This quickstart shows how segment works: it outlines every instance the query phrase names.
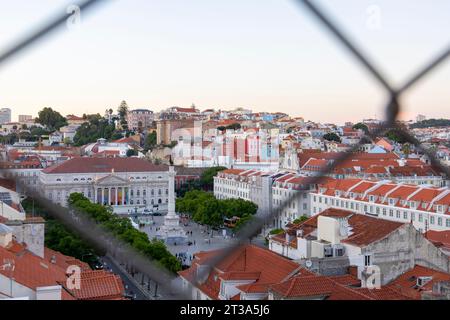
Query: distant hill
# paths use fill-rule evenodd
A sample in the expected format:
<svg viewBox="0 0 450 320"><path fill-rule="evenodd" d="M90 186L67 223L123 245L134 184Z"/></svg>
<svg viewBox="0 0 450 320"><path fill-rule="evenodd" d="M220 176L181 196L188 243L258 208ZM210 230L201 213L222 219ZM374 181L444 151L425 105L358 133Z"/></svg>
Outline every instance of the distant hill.
<svg viewBox="0 0 450 320"><path fill-rule="evenodd" d="M450 119L428 119L423 121L415 123L411 125L410 124L410 128L420 128L439 127L446 127L450 126Z"/></svg>

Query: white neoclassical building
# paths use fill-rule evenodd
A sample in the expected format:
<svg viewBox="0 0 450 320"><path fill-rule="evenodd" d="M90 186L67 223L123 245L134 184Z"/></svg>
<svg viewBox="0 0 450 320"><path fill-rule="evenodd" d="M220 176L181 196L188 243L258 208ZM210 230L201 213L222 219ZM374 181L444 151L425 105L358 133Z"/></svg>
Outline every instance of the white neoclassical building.
<svg viewBox="0 0 450 320"><path fill-rule="evenodd" d="M112 206L116 213L125 213L130 212L137 207L161 210L166 210L169 196L169 185L168 166L160 165L155 165L145 160L137 158L99 158L81 157L68 160L60 164L43 169L40 175L40 184L45 195L52 202L67 206L67 200L71 193L78 192L83 194L93 202Z"/></svg>

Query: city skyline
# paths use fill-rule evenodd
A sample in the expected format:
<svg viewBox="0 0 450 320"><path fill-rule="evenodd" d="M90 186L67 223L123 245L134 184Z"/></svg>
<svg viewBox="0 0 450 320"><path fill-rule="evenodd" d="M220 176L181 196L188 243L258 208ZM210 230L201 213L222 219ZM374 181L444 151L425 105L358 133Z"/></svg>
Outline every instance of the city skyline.
<svg viewBox="0 0 450 320"><path fill-rule="evenodd" d="M180 1L137 1L132 3L112 2L90 14L82 15L80 28L63 29L39 45L16 58L2 68L0 74L0 106L13 109L13 120L20 114L35 114L44 107L51 107L64 114L103 113L106 108L116 109L121 100L126 100L131 108L146 108L156 111L173 106L187 107L193 103L200 109L211 108L229 110L240 107L269 112L279 111L314 121L333 122L357 121L364 118L383 117L386 98L381 89L325 31L292 1L269 1L256 5L255 1L218 3L196 0L188 8ZM444 47L445 39L438 32L450 28L450 23L444 14L450 9L449 2L437 1L433 7L417 1L390 3L386 1L345 1L343 6L327 1L318 1L385 72L393 84L399 85ZM410 120L427 110L428 118L445 118L450 116L448 107L450 96L445 86L450 70L448 62L418 84L413 92L404 97L405 109L400 118ZM69 1L61 0L36 3L11 3L0 0L0 7L11 14L0 22L0 52L9 46L14 40L59 10L67 8Z"/></svg>

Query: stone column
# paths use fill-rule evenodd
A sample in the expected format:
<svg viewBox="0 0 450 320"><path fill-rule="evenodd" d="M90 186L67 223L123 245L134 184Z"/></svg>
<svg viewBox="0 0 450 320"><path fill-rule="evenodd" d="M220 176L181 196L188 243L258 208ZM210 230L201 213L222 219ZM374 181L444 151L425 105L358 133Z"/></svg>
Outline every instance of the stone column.
<svg viewBox="0 0 450 320"><path fill-rule="evenodd" d="M108 205L111 205L111 188L107 188L108 190Z"/></svg>
<svg viewBox="0 0 450 320"><path fill-rule="evenodd" d="M121 187L122 193L121 191L122 197L121 201L122 207L125 203L125 187Z"/></svg>
<svg viewBox="0 0 450 320"><path fill-rule="evenodd" d="M105 199L105 189L103 188L101 188L101 204L104 205Z"/></svg>
<svg viewBox="0 0 450 320"><path fill-rule="evenodd" d="M97 187L95 185L94 188L94 203L98 203L97 191L98 191Z"/></svg>
<svg viewBox="0 0 450 320"><path fill-rule="evenodd" d="M115 187L115 197L114 202L117 207L118 204L118 187Z"/></svg>
<svg viewBox="0 0 450 320"><path fill-rule="evenodd" d="M175 209L175 201L174 182L175 176L176 174L173 166L170 166L168 174L169 178L168 188L169 192L168 197L168 216L176 216Z"/></svg>

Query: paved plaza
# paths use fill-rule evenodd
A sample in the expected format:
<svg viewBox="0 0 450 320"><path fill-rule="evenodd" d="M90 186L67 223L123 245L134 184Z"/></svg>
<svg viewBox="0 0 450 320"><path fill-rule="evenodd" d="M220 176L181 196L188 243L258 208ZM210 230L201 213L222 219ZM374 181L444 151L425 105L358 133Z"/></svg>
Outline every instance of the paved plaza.
<svg viewBox="0 0 450 320"><path fill-rule="evenodd" d="M187 239L188 243L184 244L166 244L169 251L175 255L181 255L187 257L183 261L185 265L190 265L191 259L195 253L202 251L208 251L223 248L231 244L235 241L230 232L225 237L223 234L223 230L212 230L212 235L209 227L200 225L190 220L186 225L180 222L180 224L187 234ZM141 228L140 230L146 232L151 240L156 237L157 229L163 225L164 221L164 216L154 216L152 218L153 224Z"/></svg>

